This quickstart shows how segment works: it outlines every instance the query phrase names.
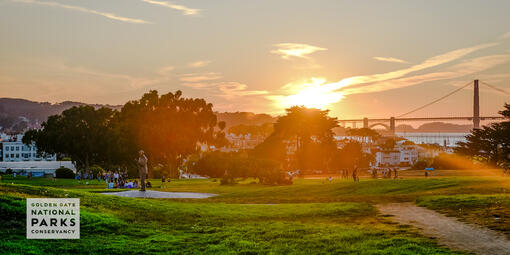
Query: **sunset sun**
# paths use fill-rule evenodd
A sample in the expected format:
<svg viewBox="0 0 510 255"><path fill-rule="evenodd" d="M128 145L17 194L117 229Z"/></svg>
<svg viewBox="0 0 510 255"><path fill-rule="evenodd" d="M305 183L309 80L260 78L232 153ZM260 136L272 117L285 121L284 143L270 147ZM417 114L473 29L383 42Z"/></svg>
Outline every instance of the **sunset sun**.
<svg viewBox="0 0 510 255"><path fill-rule="evenodd" d="M292 91L292 94L281 98L280 101L280 105L287 108L296 105L311 108L325 109L332 104L337 102L341 100L344 96L341 92L332 91L330 87L325 85L325 78L313 78L311 81L303 83L289 85L287 86L290 91Z"/></svg>

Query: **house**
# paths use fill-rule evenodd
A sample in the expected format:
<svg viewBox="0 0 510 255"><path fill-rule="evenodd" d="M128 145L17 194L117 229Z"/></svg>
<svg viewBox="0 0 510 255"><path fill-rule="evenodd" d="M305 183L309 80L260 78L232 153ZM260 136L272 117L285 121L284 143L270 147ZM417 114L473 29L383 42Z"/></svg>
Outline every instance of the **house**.
<svg viewBox="0 0 510 255"><path fill-rule="evenodd" d="M375 166L377 167L398 166L400 165L401 153L399 150L376 150L375 153Z"/></svg>
<svg viewBox="0 0 510 255"><path fill-rule="evenodd" d="M411 166L415 164L418 161L419 157L419 152L418 148L419 146L414 144L413 142L408 141L404 141L397 144L396 147L397 150L400 151L400 166Z"/></svg>

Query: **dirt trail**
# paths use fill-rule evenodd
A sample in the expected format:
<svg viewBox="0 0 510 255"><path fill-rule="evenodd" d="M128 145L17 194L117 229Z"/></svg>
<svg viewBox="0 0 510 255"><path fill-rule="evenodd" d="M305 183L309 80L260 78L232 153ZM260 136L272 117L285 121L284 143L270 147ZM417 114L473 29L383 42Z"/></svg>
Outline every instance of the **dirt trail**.
<svg viewBox="0 0 510 255"><path fill-rule="evenodd" d="M392 204L380 204L376 206L382 214L386 214L393 215L395 220L401 224L408 224L420 228L425 235L437 238L439 244L444 245L450 248L480 254L510 254L510 241L503 235L497 232L481 227L461 222L454 218L445 216L432 210L417 206L411 203L394 203Z"/></svg>

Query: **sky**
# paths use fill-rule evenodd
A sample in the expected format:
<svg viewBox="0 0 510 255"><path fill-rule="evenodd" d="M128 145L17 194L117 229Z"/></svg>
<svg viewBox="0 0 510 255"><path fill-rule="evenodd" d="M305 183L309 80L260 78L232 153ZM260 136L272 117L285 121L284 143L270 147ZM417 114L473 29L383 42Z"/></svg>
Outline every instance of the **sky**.
<svg viewBox="0 0 510 255"><path fill-rule="evenodd" d="M22 98L53 103L70 100L89 103L120 104L140 98L144 93L154 89L164 93L182 90L185 97L201 97L212 103L216 111L247 111L259 113L280 114L293 104L330 110L330 114L341 119L397 116L434 100L476 79L510 92L510 1L433 1L423 1L259 0L255 1L211 0L0 0L0 97ZM472 86L468 86L449 98L412 115L416 117L445 116L469 116L472 112ZM496 115L509 96L481 85L481 115Z"/></svg>

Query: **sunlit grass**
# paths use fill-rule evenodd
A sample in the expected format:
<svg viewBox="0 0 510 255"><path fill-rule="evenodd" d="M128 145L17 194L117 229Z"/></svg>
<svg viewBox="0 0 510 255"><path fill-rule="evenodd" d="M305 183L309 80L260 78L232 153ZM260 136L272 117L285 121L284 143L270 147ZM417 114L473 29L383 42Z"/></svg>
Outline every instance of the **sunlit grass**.
<svg viewBox="0 0 510 255"><path fill-rule="evenodd" d="M188 203L165 200L124 198L97 194L77 190L21 185L0 185L0 213L5 217L0 217L0 249L4 252L19 254L71 253L82 254L88 253L115 254L221 253L264 254L270 253L281 254L353 253L358 254L422 254L451 253L451 251L439 247L432 241L422 237L406 228L399 227L378 214L372 205L365 203L322 203L278 204L274 205L258 204ZM24 197L19 195L40 197L81 197L81 240L25 240L25 206Z"/></svg>

